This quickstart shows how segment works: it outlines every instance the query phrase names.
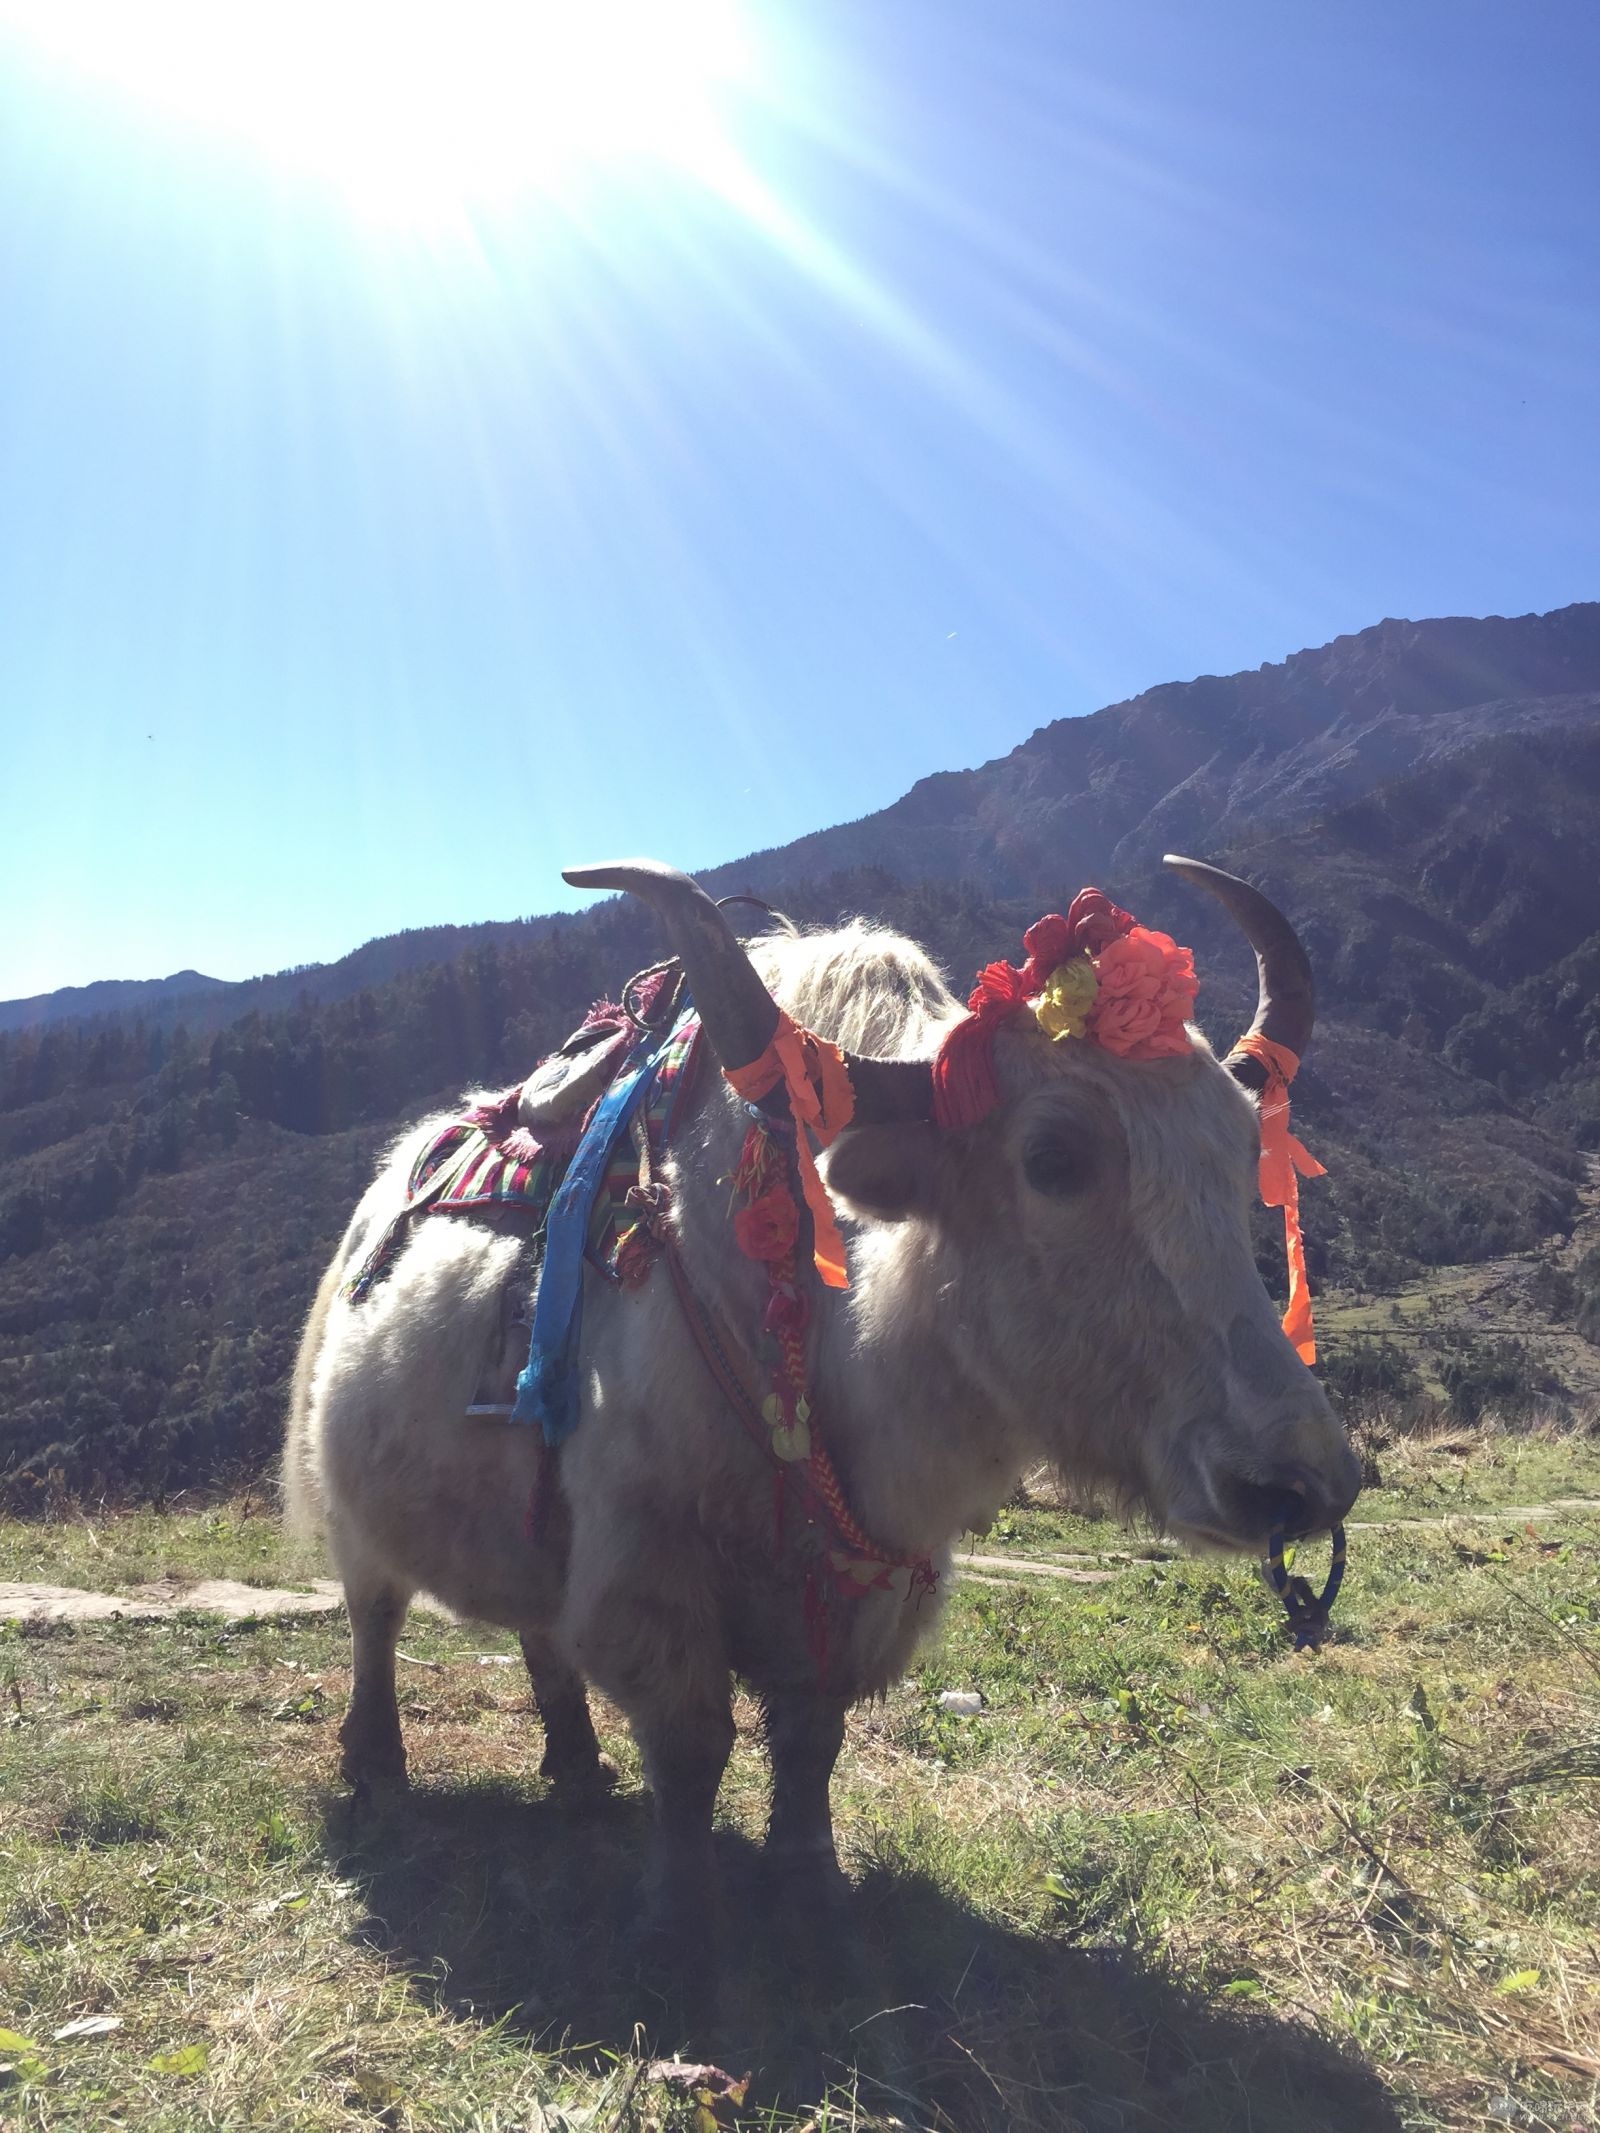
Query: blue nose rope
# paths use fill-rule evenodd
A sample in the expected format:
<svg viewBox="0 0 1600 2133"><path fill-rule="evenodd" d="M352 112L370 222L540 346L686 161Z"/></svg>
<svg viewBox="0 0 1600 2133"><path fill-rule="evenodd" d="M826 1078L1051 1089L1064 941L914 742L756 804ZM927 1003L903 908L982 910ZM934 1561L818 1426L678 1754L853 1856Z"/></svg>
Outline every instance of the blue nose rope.
<svg viewBox="0 0 1600 2133"><path fill-rule="evenodd" d="M1283 1559L1287 1533L1280 1525L1271 1535L1264 1564L1265 1575L1284 1606L1296 1650L1317 1650L1329 1632L1331 1611L1342 1582L1346 1565L1346 1541L1343 1526L1338 1524L1331 1532L1332 1555L1329 1576L1319 1596L1305 1577L1290 1573Z"/></svg>

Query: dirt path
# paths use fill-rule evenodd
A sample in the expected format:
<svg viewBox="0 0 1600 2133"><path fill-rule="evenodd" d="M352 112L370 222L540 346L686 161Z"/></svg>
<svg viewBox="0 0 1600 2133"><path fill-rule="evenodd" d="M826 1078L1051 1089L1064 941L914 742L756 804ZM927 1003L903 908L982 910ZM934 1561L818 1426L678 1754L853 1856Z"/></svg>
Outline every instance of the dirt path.
<svg viewBox="0 0 1600 2133"><path fill-rule="evenodd" d="M336 1580L318 1579L307 1589L260 1588L229 1579L189 1580L170 1576L117 1595L47 1584L0 1583L0 1620L55 1622L170 1620L182 1614L201 1613L237 1622L334 1613L343 1605L343 1588ZM414 1606L453 1619L436 1603L419 1595Z"/></svg>
<svg viewBox="0 0 1600 2133"><path fill-rule="evenodd" d="M343 1604L343 1589L336 1580L316 1579L306 1588L262 1588L227 1579L187 1580L171 1575L118 1595L56 1585L0 1582L0 1620L42 1622L167 1621L181 1614L202 1613L233 1622L334 1614ZM1164 1553L1108 1549L1082 1552L1046 1551L1031 1555L984 1552L957 1555L956 1565L963 1582L987 1586L1022 1586L1039 1579L1088 1585L1103 1584L1147 1562L1176 1559ZM1464 1524L1534 1523L1573 1511L1600 1511L1600 1498L1572 1496L1532 1505L1505 1505L1435 1516L1347 1522L1350 1533L1399 1528L1437 1529ZM446 1619L455 1619L446 1608L420 1594L412 1605Z"/></svg>

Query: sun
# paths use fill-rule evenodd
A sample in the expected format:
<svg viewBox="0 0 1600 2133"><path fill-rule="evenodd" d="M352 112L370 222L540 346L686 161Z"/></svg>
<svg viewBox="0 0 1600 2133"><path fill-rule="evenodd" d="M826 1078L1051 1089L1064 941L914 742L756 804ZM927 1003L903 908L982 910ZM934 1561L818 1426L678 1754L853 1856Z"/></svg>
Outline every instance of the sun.
<svg viewBox="0 0 1600 2133"><path fill-rule="evenodd" d="M182 123L330 183L363 213L404 223L565 187L584 167L625 158L692 169L704 164L720 133L719 100L749 76L752 60L745 16L734 0L353 0L0 0L0 22L75 71L95 76Z"/></svg>

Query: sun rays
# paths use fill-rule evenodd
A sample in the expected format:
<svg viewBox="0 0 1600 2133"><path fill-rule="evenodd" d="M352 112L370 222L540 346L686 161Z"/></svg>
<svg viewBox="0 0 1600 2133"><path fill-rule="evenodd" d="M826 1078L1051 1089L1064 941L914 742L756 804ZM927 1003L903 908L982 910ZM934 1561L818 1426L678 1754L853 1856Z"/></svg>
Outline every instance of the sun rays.
<svg viewBox="0 0 1600 2133"><path fill-rule="evenodd" d="M462 0L448 8L422 0L282 0L280 5L216 5L213 0L147 0L136 8L111 0L3 0L0 18L53 58L163 112L170 120L324 182L366 219L401 227L427 227L447 216L560 191L586 162L621 156L674 167L697 158L718 129L718 97L749 73L750 44L733 0L590 0L578 8L551 0Z"/></svg>

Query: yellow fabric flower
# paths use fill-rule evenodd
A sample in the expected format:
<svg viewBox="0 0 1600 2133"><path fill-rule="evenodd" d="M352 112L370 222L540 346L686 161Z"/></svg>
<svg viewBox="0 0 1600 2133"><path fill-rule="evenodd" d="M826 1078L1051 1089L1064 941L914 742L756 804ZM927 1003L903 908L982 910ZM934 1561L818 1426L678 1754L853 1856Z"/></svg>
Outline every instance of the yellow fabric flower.
<svg viewBox="0 0 1600 2133"><path fill-rule="evenodd" d="M1098 980L1094 966L1088 955L1079 955L1056 967L1050 974L1035 1010L1039 1025L1055 1040L1082 1036L1098 990Z"/></svg>

